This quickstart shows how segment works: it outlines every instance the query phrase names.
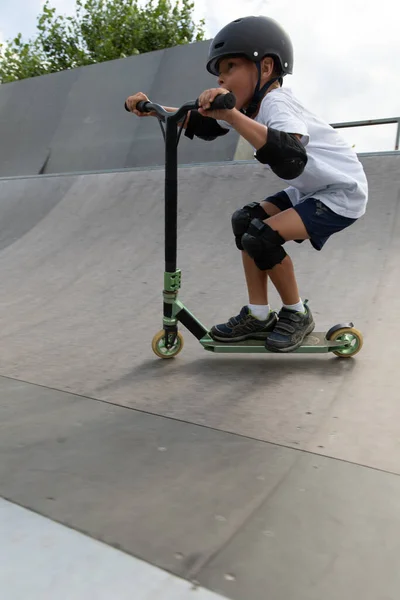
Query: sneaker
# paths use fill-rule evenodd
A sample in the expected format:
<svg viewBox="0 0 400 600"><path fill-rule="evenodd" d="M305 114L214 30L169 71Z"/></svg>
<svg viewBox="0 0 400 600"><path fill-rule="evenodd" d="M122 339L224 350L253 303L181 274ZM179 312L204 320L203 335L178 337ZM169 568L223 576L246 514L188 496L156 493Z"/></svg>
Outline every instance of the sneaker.
<svg viewBox="0 0 400 600"><path fill-rule="evenodd" d="M303 342L306 336L314 330L315 324L310 310L305 301L305 313L293 311L283 307L278 315L278 321L272 333L268 335L265 345L268 350L275 352L291 352L297 349Z"/></svg>
<svg viewBox="0 0 400 600"><path fill-rule="evenodd" d="M236 342L248 339L265 339L268 334L273 330L277 322L277 314L272 310L266 320L260 320L252 315L248 306L244 306L241 310L239 315L233 317L226 323L213 326L210 331L211 336L215 341L230 342Z"/></svg>

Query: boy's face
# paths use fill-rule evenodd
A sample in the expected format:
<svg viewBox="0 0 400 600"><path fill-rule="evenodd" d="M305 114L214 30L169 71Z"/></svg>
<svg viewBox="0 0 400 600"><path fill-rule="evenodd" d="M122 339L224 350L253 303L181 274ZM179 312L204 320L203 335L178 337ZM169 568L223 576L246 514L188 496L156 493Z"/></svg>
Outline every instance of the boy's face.
<svg viewBox="0 0 400 600"><path fill-rule="evenodd" d="M252 98L255 87L257 83L258 75L256 65L251 61L245 58L239 57L221 59L218 66L219 70L218 83L219 87L231 91L237 99L236 108L240 110L248 104Z"/></svg>

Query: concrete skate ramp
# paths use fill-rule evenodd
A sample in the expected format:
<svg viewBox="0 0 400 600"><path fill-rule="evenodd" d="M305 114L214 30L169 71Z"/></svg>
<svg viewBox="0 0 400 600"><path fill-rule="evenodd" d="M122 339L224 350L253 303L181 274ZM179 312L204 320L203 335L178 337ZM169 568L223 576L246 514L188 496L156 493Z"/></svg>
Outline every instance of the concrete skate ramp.
<svg viewBox="0 0 400 600"><path fill-rule="evenodd" d="M309 298L319 331L350 319L365 335L365 346L356 358L342 361L331 355L209 355L185 329L185 347L177 359L164 362L153 355L150 341L162 324L164 173L162 169L86 175L0 180L0 267L1 287L0 368L2 397L0 494L97 537L233 598L264 599L267 585L273 598L341 599L350 591L369 599L397 597L400 581L393 557L398 556L400 481L399 421L400 253L400 156L363 157L370 188L368 212L355 226L331 239L320 254L307 242L287 248L294 261L302 297ZM183 271L182 300L206 326L228 319L247 301L240 260L230 230L232 210L251 200L258 200L280 189L279 182L257 163L182 167L179 172L178 265ZM276 293L271 290L271 304L278 306Z"/></svg>

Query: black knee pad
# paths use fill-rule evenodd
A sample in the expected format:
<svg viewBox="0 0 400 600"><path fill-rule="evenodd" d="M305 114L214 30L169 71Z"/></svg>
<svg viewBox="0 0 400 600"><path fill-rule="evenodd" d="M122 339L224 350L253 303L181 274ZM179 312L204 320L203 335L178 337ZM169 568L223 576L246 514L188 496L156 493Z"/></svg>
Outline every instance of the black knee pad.
<svg viewBox="0 0 400 600"><path fill-rule="evenodd" d="M259 202L253 202L246 205L242 208L235 211L232 216L232 227L235 238L236 245L239 250L243 250L241 239L243 235L247 230L252 220L253 219L257 218L262 220L268 217L267 213L266 213Z"/></svg>
<svg viewBox="0 0 400 600"><path fill-rule="evenodd" d="M282 246L285 242L281 235L267 224L258 219L253 219L247 231L242 237L242 244L244 249L250 257L254 259L255 263L260 270L270 270L276 265L281 263L286 256L286 252Z"/></svg>

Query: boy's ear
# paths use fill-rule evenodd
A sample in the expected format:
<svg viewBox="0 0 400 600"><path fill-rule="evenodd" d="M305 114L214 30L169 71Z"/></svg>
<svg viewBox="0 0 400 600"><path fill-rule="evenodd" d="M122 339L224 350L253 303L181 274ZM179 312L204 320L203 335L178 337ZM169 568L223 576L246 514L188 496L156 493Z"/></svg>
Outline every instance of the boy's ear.
<svg viewBox="0 0 400 600"><path fill-rule="evenodd" d="M274 61L272 57L264 57L262 61L262 70L265 74L270 75L273 73L274 69Z"/></svg>

